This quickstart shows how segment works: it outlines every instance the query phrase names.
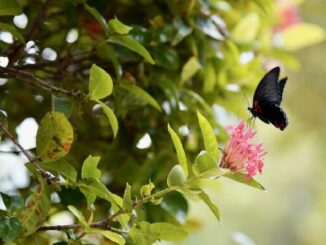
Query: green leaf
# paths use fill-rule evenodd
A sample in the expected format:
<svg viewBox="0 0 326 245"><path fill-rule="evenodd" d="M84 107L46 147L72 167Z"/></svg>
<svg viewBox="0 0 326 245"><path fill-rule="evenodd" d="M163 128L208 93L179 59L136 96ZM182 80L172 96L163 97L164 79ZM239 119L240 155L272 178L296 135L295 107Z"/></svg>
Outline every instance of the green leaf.
<svg viewBox="0 0 326 245"><path fill-rule="evenodd" d="M207 171L213 169L217 168L217 164L212 155L206 151L201 151L196 158L194 162L193 167L194 173L198 175Z"/></svg>
<svg viewBox="0 0 326 245"><path fill-rule="evenodd" d="M130 229L129 234L128 234L131 239L132 243L130 244L135 245L151 245L156 241L159 239L159 234L160 233L151 231L151 224L147 222L143 221L138 224L134 226Z"/></svg>
<svg viewBox="0 0 326 245"><path fill-rule="evenodd" d="M199 195L199 196L210 209L213 213L217 219L219 222L220 220L220 214L219 210L216 205L212 202L207 194L203 191L201 191Z"/></svg>
<svg viewBox="0 0 326 245"><path fill-rule="evenodd" d="M168 241L180 241L185 239L188 235L188 233L180 227L173 224L167 223L155 223L151 224L151 230L156 233L157 231L159 234L160 239Z"/></svg>
<svg viewBox="0 0 326 245"><path fill-rule="evenodd" d="M84 4L85 8L98 22L100 24L106 35L108 35L108 27L105 19L98 11L98 10L92 7L87 4Z"/></svg>
<svg viewBox="0 0 326 245"><path fill-rule="evenodd" d="M201 31L211 38L222 41L225 40L225 37L221 32L216 24L217 23L214 23L212 19L208 17L203 17L202 15L198 15L196 18L196 25L200 31Z"/></svg>
<svg viewBox="0 0 326 245"><path fill-rule="evenodd" d="M152 182L148 183L150 184L144 185L140 188L140 194L142 198L147 196L151 195L152 190L156 187L155 186Z"/></svg>
<svg viewBox="0 0 326 245"><path fill-rule="evenodd" d="M171 170L168 175L167 179L167 183L168 187L179 186L183 186L187 179L187 178L181 165L175 165Z"/></svg>
<svg viewBox="0 0 326 245"><path fill-rule="evenodd" d="M181 82L184 82L188 80L194 76L201 67L201 66L197 58L197 57L193 56L195 57L191 57L184 65L182 69L181 76Z"/></svg>
<svg viewBox="0 0 326 245"><path fill-rule="evenodd" d="M175 49L171 48L172 47L166 46L161 45L157 47L156 48L153 52L154 60L155 58L156 65L162 67L171 71L176 71L179 69L180 63L180 59L178 54Z"/></svg>
<svg viewBox="0 0 326 245"><path fill-rule="evenodd" d="M122 34L120 35L128 34L132 29L133 28L124 24L115 17L115 18L110 20L108 23L108 27L110 32L114 34Z"/></svg>
<svg viewBox="0 0 326 245"><path fill-rule="evenodd" d="M95 201L97 197L97 193L94 191L96 191L94 187L90 186L86 185L88 184L83 184L79 183L78 185L81 193L85 196L87 203L87 207L90 208L91 206Z"/></svg>
<svg viewBox="0 0 326 245"><path fill-rule="evenodd" d="M52 95L52 111L58 112L62 112L67 118L69 118L72 112L73 106L72 101L67 97L60 97L53 94Z"/></svg>
<svg viewBox="0 0 326 245"><path fill-rule="evenodd" d="M131 187L127 182L126 187L123 198L123 204L122 206L123 210L130 212L131 212L133 207L132 206L131 191Z"/></svg>
<svg viewBox="0 0 326 245"><path fill-rule="evenodd" d="M0 16L18 15L20 15L22 13L22 9L18 4L16 0L12 0L8 1L4 0L1 0L0 3Z"/></svg>
<svg viewBox="0 0 326 245"><path fill-rule="evenodd" d="M121 209L123 201L122 198L110 192L103 183L96 179L90 178L92 179L87 179L87 181L81 181L78 183L78 187L79 187L81 192L83 193L87 200L88 206L89 206L94 203L95 200L97 196L105 200L109 201L112 205L116 205L119 209L120 207Z"/></svg>
<svg viewBox="0 0 326 245"><path fill-rule="evenodd" d="M84 160L82 168L82 179L91 178L96 179L100 179L101 175L101 171L97 168L98 162L100 161L101 157L97 156L92 156L90 155Z"/></svg>
<svg viewBox="0 0 326 245"><path fill-rule="evenodd" d="M141 100L149 104L161 112L162 111L160 106L156 100L149 94L146 91L139 87L130 83L126 84L127 83L121 83L121 87L129 92Z"/></svg>
<svg viewBox="0 0 326 245"><path fill-rule="evenodd" d="M113 84L111 76L104 70L96 65L97 64L93 64L90 70L89 89L89 96L91 100L95 100L102 99L106 97L112 93L113 88Z"/></svg>
<svg viewBox="0 0 326 245"><path fill-rule="evenodd" d="M206 62L204 68L203 72L204 76L203 91L205 93L213 92L216 84L218 80L217 75L216 67L214 64L214 62Z"/></svg>
<svg viewBox="0 0 326 245"><path fill-rule="evenodd" d="M187 201L184 197L183 195L178 192L172 192L165 195L160 205L161 207L176 219L179 223L184 224L186 221L186 217L189 209Z"/></svg>
<svg viewBox="0 0 326 245"><path fill-rule="evenodd" d="M295 51L299 49L319 43L325 40L326 38L326 32L323 28L319 26L314 24L304 23L299 23L286 28L281 34L282 42L281 47L288 51Z"/></svg>
<svg viewBox="0 0 326 245"><path fill-rule="evenodd" d="M170 241L180 241L186 238L188 233L178 226L172 224L166 223L155 223L151 224L147 222L143 221L138 224L130 229L129 235L133 244L151 245L152 244L156 241L160 239Z"/></svg>
<svg viewBox="0 0 326 245"><path fill-rule="evenodd" d="M70 150L73 140L73 129L70 123L66 118L63 113L59 112L48 112L43 118L40 123L40 127L38 129L36 139L36 151L38 156L43 160L53 160L61 158L68 154Z"/></svg>
<svg viewBox="0 0 326 245"><path fill-rule="evenodd" d="M207 119L198 111L197 110L197 115L203 138L206 151L212 155L214 161L215 160L217 162L219 158L219 153L218 146L215 134L213 129Z"/></svg>
<svg viewBox="0 0 326 245"><path fill-rule="evenodd" d="M16 28L12 25L7 24L3 23L0 23L0 30L4 30L9 32L15 37L22 43L25 44L25 40L24 38ZM1 9L0 8L0 13L1 13ZM1 14L0 15L1 17Z"/></svg>
<svg viewBox="0 0 326 245"><path fill-rule="evenodd" d="M20 215L19 219L21 220L21 224L24 230L24 235L27 236L35 232L45 221L51 206L50 196L50 192L47 188L47 184L45 184L41 179L40 185L37 189L37 191L30 195L26 203L26 209L23 209Z"/></svg>
<svg viewBox="0 0 326 245"><path fill-rule="evenodd" d="M23 205L23 201L21 197L16 195L10 196L4 193L2 193L0 192L2 199L7 211L10 213L19 210Z"/></svg>
<svg viewBox="0 0 326 245"><path fill-rule="evenodd" d="M174 46L181 42L184 38L191 34L192 30L192 28L186 25L182 19L178 16L175 16L173 20L173 24L177 32L174 37L174 41L173 39L172 44Z"/></svg>
<svg viewBox="0 0 326 245"><path fill-rule="evenodd" d="M215 168L210 169L200 173L199 176L202 178L215 178L215 179L225 174L227 172L222 169L216 166L215 167Z"/></svg>
<svg viewBox="0 0 326 245"><path fill-rule="evenodd" d="M4 216L6 217L0 217L0 238L5 242L10 242L14 240L18 237L21 232L22 229L20 221L15 217L10 217Z"/></svg>
<svg viewBox="0 0 326 245"><path fill-rule="evenodd" d="M118 244L119 245L124 245L125 243L125 239L119 234L111 231L105 230L94 230L94 231L98 232L103 235L103 236L111 241L113 241L113 242Z"/></svg>
<svg viewBox="0 0 326 245"><path fill-rule="evenodd" d="M265 187L254 179L252 178L248 179L247 175L242 173L236 173L230 172L223 175L223 176L231 179L240 183L245 184L257 189L265 191L266 190Z"/></svg>
<svg viewBox="0 0 326 245"><path fill-rule="evenodd" d="M110 124L111 127L113 132L114 138L117 136L118 130L119 128L118 121L114 113L111 109L111 108L106 105L106 104L99 100L95 101L102 107L105 114L109 120Z"/></svg>
<svg viewBox="0 0 326 245"><path fill-rule="evenodd" d="M75 168L65 160L63 159L59 159L61 160L51 161L44 161L40 163L40 167L45 170L49 171L53 171L67 178L73 182L76 182L77 178L77 172Z"/></svg>
<svg viewBox="0 0 326 245"><path fill-rule="evenodd" d="M257 12L252 12L240 19L240 20L233 30L232 35L233 40L238 43L251 43L256 39L260 25L260 18Z"/></svg>
<svg viewBox="0 0 326 245"><path fill-rule="evenodd" d="M108 41L124 46L129 49L137 53L142 56L145 60L151 64L155 64L155 62L148 51L144 48L144 46L140 44L140 43L129 36L124 36L119 35L115 36L112 36Z"/></svg>
<svg viewBox="0 0 326 245"><path fill-rule="evenodd" d="M197 93L192 90L188 89L182 89L182 92L186 95L190 97L191 99L196 101L204 108L207 113L213 116L211 107L210 107L204 99Z"/></svg>
<svg viewBox="0 0 326 245"><path fill-rule="evenodd" d="M169 132L175 148L176 149L178 161L182 168L185 176L187 179L188 175L188 166L186 157L185 152L179 137L178 136L175 132L170 126L168 123L168 132Z"/></svg>
<svg viewBox="0 0 326 245"><path fill-rule="evenodd" d="M69 205L68 208L77 219L78 219L79 223L83 228L86 232L90 232L91 230L85 219L83 215L78 209L71 205Z"/></svg>

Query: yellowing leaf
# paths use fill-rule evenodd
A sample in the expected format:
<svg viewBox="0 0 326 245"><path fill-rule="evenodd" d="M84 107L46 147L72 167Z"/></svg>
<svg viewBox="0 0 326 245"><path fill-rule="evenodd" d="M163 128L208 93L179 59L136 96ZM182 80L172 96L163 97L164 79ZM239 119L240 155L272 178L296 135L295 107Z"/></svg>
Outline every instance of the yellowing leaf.
<svg viewBox="0 0 326 245"><path fill-rule="evenodd" d="M73 129L71 125L62 112L48 112L43 118L40 123L40 126L37 132L36 143L36 151L38 156L43 160L53 160L61 158L68 154L70 150L73 140Z"/></svg>
<svg viewBox="0 0 326 245"><path fill-rule="evenodd" d="M45 183L42 181L37 189L37 191L30 195L26 203L26 209L23 209L20 215L21 224L24 230L24 235L26 236L31 234L35 232L45 221L51 206L50 194Z"/></svg>
<svg viewBox="0 0 326 245"><path fill-rule="evenodd" d="M90 71L89 88L89 95L90 99L95 100L102 99L106 97L112 93L113 85L112 79L111 77L106 71L94 64L93 64Z"/></svg>
<svg viewBox="0 0 326 245"><path fill-rule="evenodd" d="M326 36L326 32L323 28L319 26L314 24L304 23L298 23L287 28L282 32L281 36L282 38L282 42L281 47L289 51L293 51L312 45L319 43L325 40Z"/></svg>

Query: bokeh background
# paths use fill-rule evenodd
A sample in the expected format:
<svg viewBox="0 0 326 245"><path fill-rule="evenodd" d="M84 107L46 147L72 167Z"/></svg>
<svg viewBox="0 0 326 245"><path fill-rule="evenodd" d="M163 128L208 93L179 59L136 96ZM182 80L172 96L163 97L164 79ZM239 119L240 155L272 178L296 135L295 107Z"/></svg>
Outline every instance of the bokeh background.
<svg viewBox="0 0 326 245"><path fill-rule="evenodd" d="M276 245L296 244L317 245L326 244L326 151L326 113L325 109L326 101L325 97L326 93L326 42L305 48L295 52L300 65L297 69L286 70L289 79L284 92L283 106L288 114L290 123L288 128L282 132L256 120L255 125L258 140L263 142L268 152L265 158L265 166L263 175L258 178L268 190L264 193L231 181L223 180L222 184L211 184L210 193L221 210L222 216L221 225L217 224L207 208L199 203L191 206L191 216L202 221L198 224L202 228L195 233L184 244L190 245L201 244L209 245L244 244L249 245L253 244ZM300 6L300 18L305 21L317 24L326 28L326 0L310 0L303 2Z"/></svg>

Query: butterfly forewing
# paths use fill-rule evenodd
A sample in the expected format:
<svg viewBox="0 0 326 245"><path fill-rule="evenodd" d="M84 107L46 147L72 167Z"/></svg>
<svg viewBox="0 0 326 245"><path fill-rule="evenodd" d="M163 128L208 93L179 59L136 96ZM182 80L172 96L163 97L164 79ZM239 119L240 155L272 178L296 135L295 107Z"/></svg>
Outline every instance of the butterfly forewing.
<svg viewBox="0 0 326 245"><path fill-rule="evenodd" d="M279 67L275 67L264 76L260 82L255 92L254 96L254 100L268 102L279 105L281 101L282 96L281 95L281 90L283 91L283 90L285 83L284 84L282 88L282 89L280 89L280 85L278 81L279 73L280 73L280 69Z"/></svg>

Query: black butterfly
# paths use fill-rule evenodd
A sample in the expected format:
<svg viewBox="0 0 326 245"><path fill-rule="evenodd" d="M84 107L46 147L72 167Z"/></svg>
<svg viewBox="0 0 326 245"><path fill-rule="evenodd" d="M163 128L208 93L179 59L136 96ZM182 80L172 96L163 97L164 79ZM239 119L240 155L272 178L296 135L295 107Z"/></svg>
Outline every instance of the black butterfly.
<svg viewBox="0 0 326 245"><path fill-rule="evenodd" d="M286 114L280 106L282 99L283 90L287 80L287 77L282 79L279 82L278 80L280 72L280 67L276 67L271 70L263 77L255 91L253 99L253 104L252 108L248 106L248 110L252 113L253 117L257 117L267 124L272 123L277 129L284 130L288 124L288 120Z"/></svg>

